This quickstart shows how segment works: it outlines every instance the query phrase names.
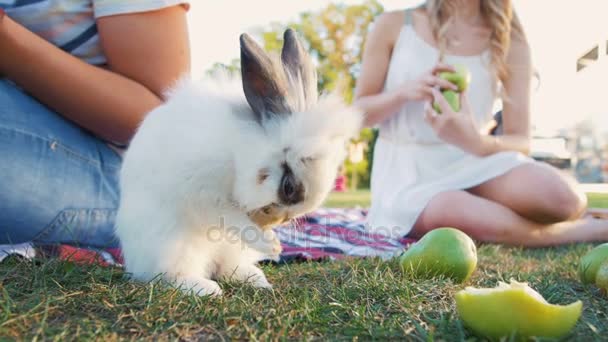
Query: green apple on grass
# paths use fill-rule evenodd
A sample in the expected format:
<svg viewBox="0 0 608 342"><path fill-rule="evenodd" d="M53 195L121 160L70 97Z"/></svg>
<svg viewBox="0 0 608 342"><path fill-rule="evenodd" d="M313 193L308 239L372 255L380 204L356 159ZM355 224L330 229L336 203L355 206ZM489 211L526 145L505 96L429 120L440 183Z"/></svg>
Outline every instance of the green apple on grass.
<svg viewBox="0 0 608 342"><path fill-rule="evenodd" d="M605 294L608 294L608 259L606 259L600 266L598 269L596 276L595 282L596 286L600 288Z"/></svg>
<svg viewBox="0 0 608 342"><path fill-rule="evenodd" d="M597 274L600 267L604 262L608 261L608 243L604 243L597 246L591 250L581 258L579 266L579 276L582 282L586 284L590 284L595 283Z"/></svg>
<svg viewBox="0 0 608 342"><path fill-rule="evenodd" d="M495 340L513 340L509 339L516 336L520 339L528 339L532 337L557 338L565 336L576 324L582 313L582 301L576 301L568 305L556 305L548 303L540 294L526 284L511 280L509 284L501 282L494 288L478 288L468 287L455 294L457 311L464 324L477 334Z"/></svg>
<svg viewBox="0 0 608 342"><path fill-rule="evenodd" d="M400 263L403 270L421 278L430 278L438 276L443 276L449 278L458 283L466 281L474 271L477 264L477 260L476 247L471 238L459 230L452 228L439 228L431 231L424 235L418 242L414 244L405 252L400 256Z"/></svg>

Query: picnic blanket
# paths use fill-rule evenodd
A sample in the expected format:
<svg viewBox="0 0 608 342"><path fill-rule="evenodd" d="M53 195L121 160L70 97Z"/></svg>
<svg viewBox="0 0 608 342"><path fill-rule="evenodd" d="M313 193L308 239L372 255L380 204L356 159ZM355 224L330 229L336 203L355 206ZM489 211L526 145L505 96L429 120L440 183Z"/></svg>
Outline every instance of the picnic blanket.
<svg viewBox="0 0 608 342"><path fill-rule="evenodd" d="M283 249L280 262L288 262L310 260L334 260L349 257L370 257L375 256L387 259L399 254L415 240L405 238L395 239L379 234L373 234L366 230L365 221L366 209L320 209L306 216L288 224L275 228L275 232L282 244ZM44 257L52 257L82 263L95 263L106 266L122 266L122 258L120 249L103 249L81 248L69 245L37 246L27 243L16 245L0 245L0 261L10 255L18 255L25 258Z"/></svg>

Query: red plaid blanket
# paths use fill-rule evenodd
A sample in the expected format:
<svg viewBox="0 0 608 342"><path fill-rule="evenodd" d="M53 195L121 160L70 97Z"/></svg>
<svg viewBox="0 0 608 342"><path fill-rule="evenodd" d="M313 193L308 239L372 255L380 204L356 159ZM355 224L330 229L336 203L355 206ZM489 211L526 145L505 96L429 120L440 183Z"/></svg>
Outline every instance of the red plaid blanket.
<svg viewBox="0 0 608 342"><path fill-rule="evenodd" d="M367 231L365 225L366 210L360 209L321 209L292 223L274 229L283 246L281 261L286 262L298 260L333 260L348 257L361 257L378 256L384 258L389 258L399 254L411 243L415 240L405 238L399 239L394 239L378 234L374 234ZM33 246L29 244L0 246L0 261L9 255L16 254L30 259L35 256L54 257L81 263L96 263L106 266L121 266L122 260L120 249L99 249L81 248L68 245L46 246Z"/></svg>

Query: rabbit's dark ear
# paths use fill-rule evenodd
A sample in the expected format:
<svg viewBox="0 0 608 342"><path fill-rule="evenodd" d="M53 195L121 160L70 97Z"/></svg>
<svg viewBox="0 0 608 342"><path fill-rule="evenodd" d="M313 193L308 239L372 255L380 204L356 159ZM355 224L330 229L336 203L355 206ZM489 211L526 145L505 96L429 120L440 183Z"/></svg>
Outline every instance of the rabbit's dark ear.
<svg viewBox="0 0 608 342"><path fill-rule="evenodd" d="M240 35L241 59L241 70L244 93L249 104L260 122L272 115L276 115L287 114L291 112L285 102L288 95L288 85L283 70L276 66L263 49L247 34Z"/></svg>
<svg viewBox="0 0 608 342"><path fill-rule="evenodd" d="M281 58L287 72L294 76L299 78L299 80L302 84L305 98L307 103L314 103L317 99L317 77L316 70L309 55L302 46L294 30L288 28L284 33L284 43L281 55Z"/></svg>

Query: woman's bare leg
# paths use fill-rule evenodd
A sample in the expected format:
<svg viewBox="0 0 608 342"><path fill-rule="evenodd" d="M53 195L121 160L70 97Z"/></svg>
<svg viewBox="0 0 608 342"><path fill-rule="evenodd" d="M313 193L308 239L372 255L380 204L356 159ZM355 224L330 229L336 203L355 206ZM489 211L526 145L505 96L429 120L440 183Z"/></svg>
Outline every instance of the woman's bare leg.
<svg viewBox="0 0 608 342"><path fill-rule="evenodd" d="M586 208L587 202L585 194L577 188L576 182L551 166L539 163L530 163L518 167L505 174L468 190L473 194L490 200L511 209L520 215L530 220L541 223L554 223L577 219L583 215Z"/></svg>
<svg viewBox="0 0 608 342"><path fill-rule="evenodd" d="M472 194L466 191L453 191L439 194L431 200L417 221L412 232L412 236L421 236L433 229L441 227L452 227L457 228L470 235L473 239L484 242L501 243L518 246L543 247L577 242L608 241L608 220L580 220L551 224L543 224L532 221L521 216L514 211L501 204Z"/></svg>

